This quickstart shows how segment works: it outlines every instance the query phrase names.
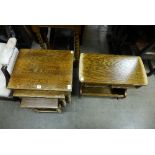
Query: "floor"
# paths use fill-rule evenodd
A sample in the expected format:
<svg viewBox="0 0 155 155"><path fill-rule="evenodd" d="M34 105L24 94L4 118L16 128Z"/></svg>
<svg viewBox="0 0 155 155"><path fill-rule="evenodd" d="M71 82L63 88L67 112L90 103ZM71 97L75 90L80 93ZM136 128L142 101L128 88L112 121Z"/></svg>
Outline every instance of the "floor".
<svg viewBox="0 0 155 155"><path fill-rule="evenodd" d="M136 89L129 89L127 98L118 100L109 98L89 97L84 97L78 98L76 90L77 83L76 81L77 77L74 75L74 86L73 90L72 103L68 105L68 106L62 114L52 113L37 113L30 110L24 109L19 108L19 102L6 101L0 100L0 128L63 128L88 129L93 128L110 129L114 128L115 129L123 128L127 129L132 128L155 128L155 77L153 74L149 79L149 86L143 87ZM84 35L83 44L81 48L82 52L96 52L107 53L108 50L105 37L106 31L107 26L87 26ZM76 69L75 74L76 76Z"/></svg>

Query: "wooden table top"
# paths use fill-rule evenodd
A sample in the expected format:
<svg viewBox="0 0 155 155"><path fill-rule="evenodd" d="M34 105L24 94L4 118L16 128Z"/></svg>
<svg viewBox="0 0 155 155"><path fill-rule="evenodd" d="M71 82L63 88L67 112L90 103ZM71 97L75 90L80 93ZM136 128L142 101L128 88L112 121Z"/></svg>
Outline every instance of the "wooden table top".
<svg viewBox="0 0 155 155"><path fill-rule="evenodd" d="M15 89L37 90L45 90L66 91L71 91L72 89L72 82L73 62L73 52L69 51L65 51L51 50L31 49L21 49L18 56L15 66L8 85L8 88Z"/></svg>
<svg viewBox="0 0 155 155"><path fill-rule="evenodd" d="M80 57L79 77L80 82L86 83L88 84L101 85L101 84L105 85L109 85L128 86L140 86L147 85L148 81L147 82L147 77L144 66L140 57L134 56L126 56L120 55L122 56L117 55L99 54L94 54L82 53Z"/></svg>

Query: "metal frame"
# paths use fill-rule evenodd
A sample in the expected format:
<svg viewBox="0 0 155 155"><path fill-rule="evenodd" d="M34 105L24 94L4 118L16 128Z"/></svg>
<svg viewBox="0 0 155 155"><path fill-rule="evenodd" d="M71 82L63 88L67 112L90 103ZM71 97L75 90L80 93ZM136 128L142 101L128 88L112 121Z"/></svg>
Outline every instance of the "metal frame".
<svg viewBox="0 0 155 155"><path fill-rule="evenodd" d="M7 66L2 66L1 70L3 73L5 77L6 81L6 85L7 87L10 77L10 75L8 71L7 70Z"/></svg>
<svg viewBox="0 0 155 155"><path fill-rule="evenodd" d="M3 73L6 80L6 87L7 87L10 77L10 75L8 71L7 70L7 66L2 66L1 69L2 73ZM1 100L7 100L16 101L20 101L20 98L16 97L13 97L13 93L12 90L8 97L0 97Z"/></svg>

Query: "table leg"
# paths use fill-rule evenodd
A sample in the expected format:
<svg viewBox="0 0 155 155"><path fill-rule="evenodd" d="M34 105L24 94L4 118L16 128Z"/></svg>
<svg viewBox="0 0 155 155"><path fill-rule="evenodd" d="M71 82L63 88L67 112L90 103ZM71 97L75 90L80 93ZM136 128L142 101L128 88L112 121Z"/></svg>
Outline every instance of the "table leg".
<svg viewBox="0 0 155 155"><path fill-rule="evenodd" d="M78 60L79 60L80 54L80 47L79 34L75 32L75 38L74 36L75 40L74 38L75 50L75 59Z"/></svg>
<svg viewBox="0 0 155 155"><path fill-rule="evenodd" d="M37 26L32 26L32 30L35 34L37 38L42 49L47 49L45 43L44 43L40 32L40 28Z"/></svg>

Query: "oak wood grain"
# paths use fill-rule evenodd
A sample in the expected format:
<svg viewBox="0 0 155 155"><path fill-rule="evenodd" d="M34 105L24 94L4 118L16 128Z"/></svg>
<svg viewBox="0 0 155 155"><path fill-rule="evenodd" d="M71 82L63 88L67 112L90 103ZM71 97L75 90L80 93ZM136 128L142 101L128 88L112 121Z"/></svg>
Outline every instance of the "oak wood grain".
<svg viewBox="0 0 155 155"><path fill-rule="evenodd" d="M140 86L147 85L148 83L146 72L144 66L140 57L134 56L125 56L102 54L96 54L92 53L90 54L86 53L82 53L80 56L79 78L79 79L81 83L98 85L116 85L125 87L126 85L127 87L134 86Z"/></svg>
<svg viewBox="0 0 155 155"><path fill-rule="evenodd" d="M72 89L72 81L73 61L73 53L70 51L47 50L33 49L21 49L18 56L15 66L8 85L8 88L13 89L17 89L38 90L46 90L65 91L71 91Z"/></svg>
<svg viewBox="0 0 155 155"><path fill-rule="evenodd" d="M55 91L42 90L38 91L40 90L14 90L13 95L13 96L20 97L37 97L52 98L63 98L64 100L65 96L70 95L71 94L67 92Z"/></svg>

